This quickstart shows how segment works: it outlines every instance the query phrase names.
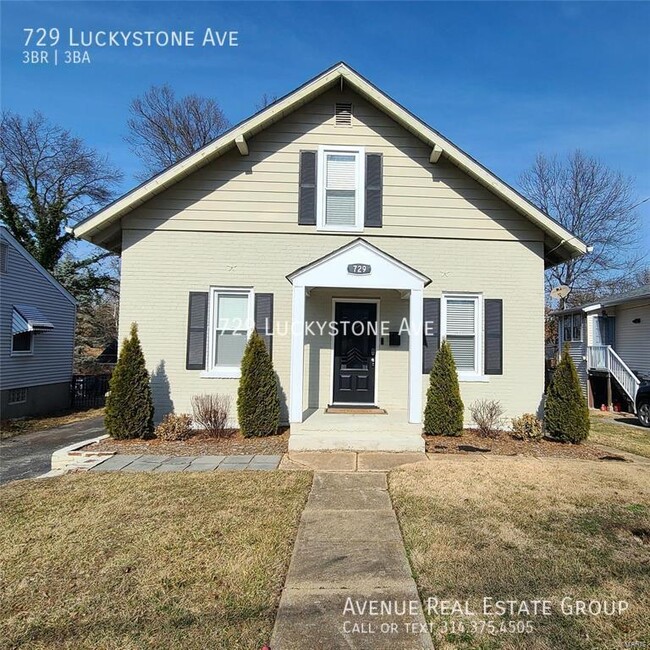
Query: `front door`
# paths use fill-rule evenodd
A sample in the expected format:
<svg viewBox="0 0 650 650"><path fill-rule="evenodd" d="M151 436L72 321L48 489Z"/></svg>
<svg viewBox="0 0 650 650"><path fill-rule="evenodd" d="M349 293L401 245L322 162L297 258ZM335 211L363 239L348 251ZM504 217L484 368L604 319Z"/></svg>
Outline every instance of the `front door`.
<svg viewBox="0 0 650 650"><path fill-rule="evenodd" d="M377 333L377 305L372 303L335 302L335 319L337 328L334 343L333 403L375 404L375 364Z"/></svg>

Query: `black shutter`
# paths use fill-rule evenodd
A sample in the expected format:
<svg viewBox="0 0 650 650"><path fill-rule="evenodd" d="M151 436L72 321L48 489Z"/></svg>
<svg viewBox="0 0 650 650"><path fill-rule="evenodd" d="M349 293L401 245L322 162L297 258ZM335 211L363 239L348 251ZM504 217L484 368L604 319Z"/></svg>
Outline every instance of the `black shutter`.
<svg viewBox="0 0 650 650"><path fill-rule="evenodd" d="M317 153L314 151L301 151L299 162L299 200L298 225L316 225L316 175Z"/></svg>
<svg viewBox="0 0 650 650"><path fill-rule="evenodd" d="M255 312L254 316L255 324L255 328L264 341L269 355L272 356L273 309L273 293L255 293Z"/></svg>
<svg viewBox="0 0 650 650"><path fill-rule="evenodd" d="M365 220L364 218L365 227L382 227L382 222L383 184L382 181L382 154L370 153L366 155Z"/></svg>
<svg viewBox="0 0 650 650"><path fill-rule="evenodd" d="M208 292L190 292L189 297L187 338L186 369L191 370L198 370L205 369L206 360L207 327L208 305Z"/></svg>
<svg viewBox="0 0 650 650"><path fill-rule="evenodd" d="M435 358L440 345L440 298L424 298L423 305L423 374L428 374L431 370Z"/></svg>
<svg viewBox="0 0 650 650"><path fill-rule="evenodd" d="M503 308L501 299L485 299L485 345L484 372L488 375L499 375L503 374Z"/></svg>

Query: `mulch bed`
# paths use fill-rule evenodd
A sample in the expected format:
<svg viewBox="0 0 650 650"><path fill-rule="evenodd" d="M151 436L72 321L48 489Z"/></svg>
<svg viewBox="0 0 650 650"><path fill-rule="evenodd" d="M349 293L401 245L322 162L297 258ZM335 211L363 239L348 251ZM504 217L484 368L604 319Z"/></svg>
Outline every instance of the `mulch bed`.
<svg viewBox="0 0 650 650"><path fill-rule="evenodd" d="M288 428L282 428L277 435L252 438L245 438L237 431L224 438L212 438L201 432L185 441L166 441L158 439L146 440L137 439L133 440L116 440L108 438L85 447L84 451L111 451L120 454L134 455L138 454L176 456L225 455L278 455L287 453L289 433Z"/></svg>
<svg viewBox="0 0 650 650"><path fill-rule="evenodd" d="M499 455L512 456L516 455L546 457L558 457L578 459L600 459L608 455L604 450L596 448L588 443L582 443L577 445L555 441L547 438L535 442L514 439L508 433L502 432L495 438L482 436L472 430L464 430L460 437L423 435L427 453L458 454L487 453L493 455Z"/></svg>

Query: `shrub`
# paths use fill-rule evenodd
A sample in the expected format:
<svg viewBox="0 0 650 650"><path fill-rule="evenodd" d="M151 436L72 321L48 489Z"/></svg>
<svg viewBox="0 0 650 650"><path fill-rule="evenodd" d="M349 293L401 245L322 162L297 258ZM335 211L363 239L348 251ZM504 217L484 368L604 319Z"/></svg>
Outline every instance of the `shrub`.
<svg viewBox="0 0 650 650"><path fill-rule="evenodd" d="M124 340L117 362L110 381L105 412L105 425L108 433L115 439L138 438L147 439L153 437L153 417L154 411L149 376L139 338L136 323L132 323L130 332L130 336Z"/></svg>
<svg viewBox="0 0 650 650"><path fill-rule="evenodd" d="M505 412L500 402L496 400L477 400L470 405L470 414L478 429L480 435L485 436L495 436L503 426L504 422L503 416Z"/></svg>
<svg viewBox="0 0 650 650"><path fill-rule="evenodd" d="M194 395L191 400L194 415L194 419L211 437L223 437L228 431L228 424L230 417L230 398L227 396L215 394Z"/></svg>
<svg viewBox="0 0 650 650"><path fill-rule="evenodd" d="M431 435L443 435L456 436L461 434L463 427L463 416L464 406L461 398L456 368L451 349L448 342L444 339L437 354L429 376L429 385L424 417L424 433Z"/></svg>
<svg viewBox="0 0 650 650"><path fill-rule="evenodd" d="M156 427L155 432L156 437L162 440L171 441L184 440L188 438L193 434L192 425L192 417L187 414L176 414L170 413L165 415L162 422Z"/></svg>
<svg viewBox="0 0 650 650"><path fill-rule="evenodd" d="M512 436L517 439L524 440L540 440L543 436L543 423L535 414L529 413L525 413L521 417L512 419Z"/></svg>
<svg viewBox="0 0 650 650"><path fill-rule="evenodd" d="M239 424L242 435L246 437L272 435L276 433L279 425L280 407L276 377L271 360L263 340L254 330L245 349L241 366L241 377L238 390L237 407Z"/></svg>
<svg viewBox="0 0 650 650"><path fill-rule="evenodd" d="M564 442L579 443L588 437L590 424L588 407L580 384L575 366L568 352L568 346L564 347L561 358L547 392L545 408L544 427L549 435Z"/></svg>

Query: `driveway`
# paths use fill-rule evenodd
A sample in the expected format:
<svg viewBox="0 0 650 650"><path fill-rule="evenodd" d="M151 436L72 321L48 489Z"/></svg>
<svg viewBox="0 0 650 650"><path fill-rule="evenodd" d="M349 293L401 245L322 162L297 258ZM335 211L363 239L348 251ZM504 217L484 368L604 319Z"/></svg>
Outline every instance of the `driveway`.
<svg viewBox="0 0 650 650"><path fill-rule="evenodd" d="M17 479L32 478L51 470L51 455L55 450L85 439L96 437L105 433L103 420L101 416L54 428L20 435L10 439L0 441L0 485Z"/></svg>

